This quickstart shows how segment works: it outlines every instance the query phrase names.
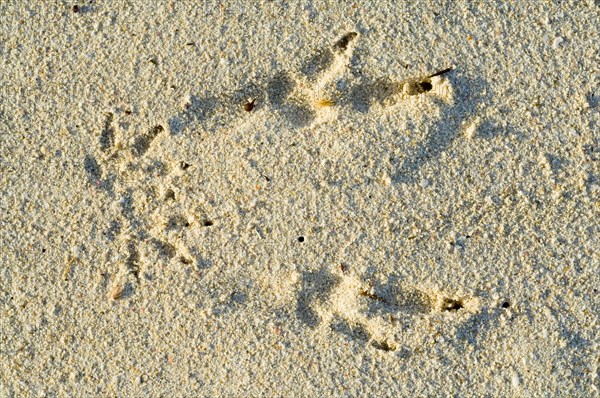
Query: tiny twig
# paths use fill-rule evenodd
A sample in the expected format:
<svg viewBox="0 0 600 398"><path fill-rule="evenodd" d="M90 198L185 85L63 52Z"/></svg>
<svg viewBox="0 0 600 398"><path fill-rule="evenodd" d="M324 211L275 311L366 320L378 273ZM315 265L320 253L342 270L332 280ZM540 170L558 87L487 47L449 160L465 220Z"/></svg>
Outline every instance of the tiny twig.
<svg viewBox="0 0 600 398"><path fill-rule="evenodd" d="M449 72L449 71L453 70L453 67L449 67L449 68L444 69L433 74L428 76L428 78L432 78L433 77L442 75Z"/></svg>
<svg viewBox="0 0 600 398"><path fill-rule="evenodd" d="M384 303L387 303L385 299L384 298L373 293L371 293L367 290L366 289L362 289L359 293L360 295L368 298L374 300Z"/></svg>

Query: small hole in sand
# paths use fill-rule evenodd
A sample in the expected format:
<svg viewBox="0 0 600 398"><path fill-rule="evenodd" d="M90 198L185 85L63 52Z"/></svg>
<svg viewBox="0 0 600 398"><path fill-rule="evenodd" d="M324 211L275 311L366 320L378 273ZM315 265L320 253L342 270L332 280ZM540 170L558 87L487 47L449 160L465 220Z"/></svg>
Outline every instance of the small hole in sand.
<svg viewBox="0 0 600 398"><path fill-rule="evenodd" d="M183 161L180 164L180 168L183 170L187 170L191 165Z"/></svg>
<svg viewBox="0 0 600 398"><path fill-rule="evenodd" d="M348 45L352 40L358 36L358 32L349 32L343 36L334 44L334 48L339 50L344 51L347 49Z"/></svg>
<svg viewBox="0 0 600 398"><path fill-rule="evenodd" d="M298 239L299 242L304 242L304 239L306 239L302 236L301 235Z"/></svg>
<svg viewBox="0 0 600 398"><path fill-rule="evenodd" d="M167 200L174 200L175 198L175 194L173 190L172 189L168 189L165 193L164 198L165 202Z"/></svg>
<svg viewBox="0 0 600 398"><path fill-rule="evenodd" d="M432 84L430 82L424 81L419 83L420 87L422 88L424 92L427 92L431 90L432 88Z"/></svg>
<svg viewBox="0 0 600 398"><path fill-rule="evenodd" d="M374 341L373 343L372 341L372 346L377 349L385 351L395 351L397 347L394 343L389 343L386 341L378 342Z"/></svg>
<svg viewBox="0 0 600 398"><path fill-rule="evenodd" d="M210 226L214 225L214 222L210 220L204 220L203 222L203 226Z"/></svg>
<svg viewBox="0 0 600 398"><path fill-rule="evenodd" d="M510 304L510 303L506 301L506 303L505 301L502 305L502 308L509 308Z"/></svg>
<svg viewBox="0 0 600 398"><path fill-rule="evenodd" d="M442 304L442 311L456 311L461 309L464 308L464 303L460 300L456 300L448 298L445 298Z"/></svg>

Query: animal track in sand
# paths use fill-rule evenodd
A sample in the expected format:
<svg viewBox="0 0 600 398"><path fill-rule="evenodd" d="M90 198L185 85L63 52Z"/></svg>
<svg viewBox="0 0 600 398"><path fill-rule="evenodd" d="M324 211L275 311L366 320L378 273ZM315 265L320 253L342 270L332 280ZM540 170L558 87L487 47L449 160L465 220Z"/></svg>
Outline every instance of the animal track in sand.
<svg viewBox="0 0 600 398"><path fill-rule="evenodd" d="M169 120L168 124L171 134L180 134L192 128L208 132L224 126L235 126L241 122L246 105L251 101L253 110L266 109L281 116L289 128L313 127L336 116L336 112L323 112L324 108L341 109L345 112L357 111L367 114L375 101L386 108L417 94L432 94L450 104L453 100L453 89L449 81L442 76L452 68L449 68L421 78L396 81L389 78L372 78L365 74L359 83L345 88L339 86L352 72L350 64L356 47L359 41L359 33L349 32L336 41L333 45L318 50L301 63L297 70L287 70L276 73L271 77L250 83L232 93L219 95L211 94L198 95L192 94L184 102L183 110Z"/></svg>
<svg viewBox="0 0 600 398"><path fill-rule="evenodd" d="M122 297L129 297L139 286L145 273L151 265L158 261L168 262L178 257L183 264L206 263L200 256L194 256L188 248L182 245L180 237L190 228L204 228L214 224L201 210L198 217L179 206L176 200L176 186L169 187L179 174L187 172L191 165L183 161L177 162L164 162L153 157L148 160L148 154L154 151L155 142L164 138L164 128L160 125L155 125L146 132L128 139L115 125L115 114L109 113L106 117L98 138L99 150L96 155L88 154L84 160L84 169L91 184L107 193L108 198L113 204L114 213L103 234L109 242L115 246L120 258L116 278L118 285L127 286L128 293ZM159 192L157 187L164 187L164 192Z"/></svg>
<svg viewBox="0 0 600 398"><path fill-rule="evenodd" d="M249 112L243 105L252 97L252 112L265 111L278 115L286 128L295 130L333 120L342 112L371 112L374 102L384 107L392 106L408 98L423 95L435 95L450 105L454 100L452 86L445 77L431 75L421 79L397 81L388 78L374 79L365 76L358 84L346 86L337 83L351 72L351 60L360 37L355 31L342 36L332 45L317 51L301 63L296 71L282 71L269 78L248 84L232 93L220 95L191 95L185 102L184 109L169 119L166 127L157 123L131 138L119 128L121 114L117 111L107 113L99 130L98 149L87 154L84 160L84 169L91 184L106 192L109 199L117 204L116 211L104 232L106 239L116 245L123 258L120 274L124 278L131 275L138 284L141 276L154 260L185 259L184 263L194 263L200 269L213 262L196 247L188 246L182 238L191 231L212 226L214 222L204 209L183 207L178 200L178 193L186 186L176 186L173 182L180 173L185 173L193 166L184 161L166 160L160 150L160 143L193 128L204 133L223 127L234 127L243 123ZM368 296L361 296L361 300L369 300L374 312L419 312L427 307L415 292L410 307L400 303L407 302L391 296L384 301L374 300ZM313 301L328 295L323 293L314 298L309 287L299 298L299 311L308 325L319 324L319 316L311 310ZM414 162L405 159L405 174L401 169L396 180L410 179L422 160L418 153ZM338 285L334 277L326 277L332 289ZM340 289L333 291L333 298L341 295ZM432 154L428 147L426 142L424 151ZM126 117L131 117L131 112L125 112Z"/></svg>
<svg viewBox="0 0 600 398"><path fill-rule="evenodd" d="M324 270L304 273L299 281L301 285L296 302L296 314L303 323L314 329L323 325L353 341L369 344L374 348L385 351L396 351L399 333L404 329L410 328L416 319L438 315L445 312L457 313L464 322L464 313L469 317L477 309L476 300L462 297L452 298L438 292L427 292L412 288L403 287L394 280L389 280L386 284L375 285L365 282L355 275L343 271L340 275Z"/></svg>

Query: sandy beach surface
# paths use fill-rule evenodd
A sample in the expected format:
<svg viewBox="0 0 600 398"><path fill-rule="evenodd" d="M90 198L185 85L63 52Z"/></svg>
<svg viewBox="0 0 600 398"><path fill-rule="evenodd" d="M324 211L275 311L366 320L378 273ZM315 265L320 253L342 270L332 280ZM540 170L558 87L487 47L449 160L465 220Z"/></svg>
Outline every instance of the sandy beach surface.
<svg viewBox="0 0 600 398"><path fill-rule="evenodd" d="M45 1L1 0L0 5L0 397L598 397L600 393L600 66L600 5L598 1L379 1L237 1L194 4L188 1Z"/></svg>

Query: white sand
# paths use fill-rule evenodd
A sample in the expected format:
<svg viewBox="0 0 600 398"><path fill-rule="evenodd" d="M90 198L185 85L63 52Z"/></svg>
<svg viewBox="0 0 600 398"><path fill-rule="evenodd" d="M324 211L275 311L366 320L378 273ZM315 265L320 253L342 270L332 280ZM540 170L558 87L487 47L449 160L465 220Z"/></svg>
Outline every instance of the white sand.
<svg viewBox="0 0 600 398"><path fill-rule="evenodd" d="M322 396L590 397L599 395L600 232L599 41L599 1L545 2L419 2L401 7L393 2L271 2L194 6L189 2L81 2L76 13L68 2L34 2L0 1L0 397L85 396L317 397ZM450 66L454 70L427 80L423 78ZM243 104L254 97L256 108L245 113Z"/></svg>

